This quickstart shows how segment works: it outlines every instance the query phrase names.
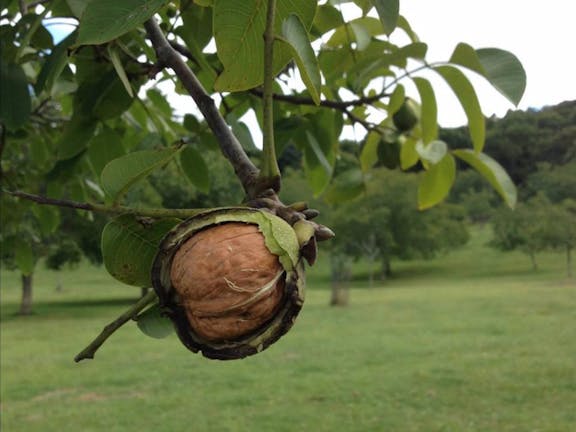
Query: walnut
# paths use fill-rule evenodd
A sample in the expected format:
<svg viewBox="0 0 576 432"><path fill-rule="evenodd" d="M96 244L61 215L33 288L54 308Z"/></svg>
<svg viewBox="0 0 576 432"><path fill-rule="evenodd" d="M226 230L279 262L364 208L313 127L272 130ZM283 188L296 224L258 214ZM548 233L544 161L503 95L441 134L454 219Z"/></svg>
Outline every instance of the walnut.
<svg viewBox="0 0 576 432"><path fill-rule="evenodd" d="M173 260L170 275L173 286L178 294L191 326L200 337L208 341L219 342L236 339L255 330L273 317L282 299L285 274L277 256L271 253L266 247L263 235L256 225L234 222L212 226L197 233L185 242L176 253Z"/></svg>

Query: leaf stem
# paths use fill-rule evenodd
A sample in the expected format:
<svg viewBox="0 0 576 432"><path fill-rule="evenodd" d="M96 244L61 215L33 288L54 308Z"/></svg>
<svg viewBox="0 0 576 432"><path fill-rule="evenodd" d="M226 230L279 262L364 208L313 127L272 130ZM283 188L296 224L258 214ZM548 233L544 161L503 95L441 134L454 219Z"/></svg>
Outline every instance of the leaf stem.
<svg viewBox="0 0 576 432"><path fill-rule="evenodd" d="M261 184L264 189L271 188L277 193L280 188L280 173L277 161L275 148L274 135L273 100L273 86L274 80L273 59L274 31L274 26L276 10L276 0L268 0L268 4L264 37L264 71L263 94L263 165L259 176Z"/></svg>
<svg viewBox="0 0 576 432"><path fill-rule="evenodd" d="M150 291L142 297L127 310L112 322L105 326L99 335L85 348L81 352L75 356L74 361L79 362L85 359L93 359L96 352L112 334L122 326L132 319L133 319L147 306L157 301L157 297L155 291Z"/></svg>
<svg viewBox="0 0 576 432"><path fill-rule="evenodd" d="M34 202L41 205L48 205L109 214L114 215L132 214L136 216L159 218L162 217L173 217L183 219L196 215L206 210L201 208L197 209L176 209L154 208L135 208L124 206L107 206L102 204L82 202L78 202L64 199L55 199L19 191L11 191L3 189L2 191L12 196Z"/></svg>

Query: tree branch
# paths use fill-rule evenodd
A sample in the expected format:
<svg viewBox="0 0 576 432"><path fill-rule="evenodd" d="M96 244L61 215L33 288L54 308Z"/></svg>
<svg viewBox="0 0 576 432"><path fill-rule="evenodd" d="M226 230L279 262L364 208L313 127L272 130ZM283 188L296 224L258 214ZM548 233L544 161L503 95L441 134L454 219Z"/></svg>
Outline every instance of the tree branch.
<svg viewBox="0 0 576 432"><path fill-rule="evenodd" d="M254 198L258 174L258 170L249 158L239 142L219 112L213 100L206 92L197 78L179 54L169 43L155 20L152 18L145 23L145 27L156 53L159 65L171 68L195 102L218 141L222 152L232 165L236 174L249 198Z"/></svg>
<svg viewBox="0 0 576 432"><path fill-rule="evenodd" d="M100 334L85 348L77 355L75 356L74 361L79 362L84 359L93 359L96 352L112 334L122 326L132 319L136 318L139 313L146 307L156 301L157 297L155 291L150 291L116 319L112 322L104 327Z"/></svg>
<svg viewBox="0 0 576 432"><path fill-rule="evenodd" d="M341 110L350 107L360 106L373 103L389 95L385 93L379 93L379 94L371 96L359 98L349 101L325 100L320 100L320 106ZM288 95L275 93L273 96L274 100L297 105L306 105L317 106L313 99L307 97L292 95ZM263 97L263 92L258 89L253 89L249 92L259 97Z"/></svg>
<svg viewBox="0 0 576 432"><path fill-rule="evenodd" d="M173 217L183 219L196 215L207 209L175 209L153 208L145 208L139 209L123 206L107 206L100 204L73 201L64 199L55 199L19 191L3 190L2 191L12 196L34 202L41 205L49 205L54 206L115 215L131 214L137 216L158 218L159 217Z"/></svg>

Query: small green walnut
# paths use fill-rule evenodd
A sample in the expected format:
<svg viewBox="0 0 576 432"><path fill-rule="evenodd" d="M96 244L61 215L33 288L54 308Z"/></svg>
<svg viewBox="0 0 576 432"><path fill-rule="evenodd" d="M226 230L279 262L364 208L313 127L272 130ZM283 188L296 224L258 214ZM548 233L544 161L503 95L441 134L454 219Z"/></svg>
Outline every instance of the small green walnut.
<svg viewBox="0 0 576 432"><path fill-rule="evenodd" d="M248 208L228 208L209 211L193 217L176 226L163 240L153 265L152 274L153 285L165 313L173 322L184 345L194 352L201 351L205 357L220 359L242 358L256 353L266 348L289 330L302 306L304 293L304 273L300 258L298 238L291 226L282 219L266 211Z"/></svg>
<svg viewBox="0 0 576 432"><path fill-rule="evenodd" d="M394 126L401 132L407 132L411 130L416 126L419 121L420 115L420 108L416 102L410 98L406 97L401 107L393 114L392 118Z"/></svg>

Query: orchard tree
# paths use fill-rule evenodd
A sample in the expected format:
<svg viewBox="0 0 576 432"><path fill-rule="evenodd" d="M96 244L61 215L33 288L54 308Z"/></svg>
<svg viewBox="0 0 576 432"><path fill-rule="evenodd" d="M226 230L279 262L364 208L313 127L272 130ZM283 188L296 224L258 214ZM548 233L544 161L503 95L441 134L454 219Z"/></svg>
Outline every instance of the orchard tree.
<svg viewBox="0 0 576 432"><path fill-rule="evenodd" d="M3 160L3 200L15 198L111 216L102 233L102 253L107 271L122 283L155 288L110 325L75 359L92 358L99 347L118 327L135 317L144 333L162 337L169 317L185 346L213 358L241 358L261 351L289 330L302 305L304 284L303 258L313 264L317 241L332 238L332 230L311 220L319 213L301 202L286 205L277 197L282 181L277 161L284 149L296 148L303 154L302 170L316 196L330 191L332 199L348 198L364 190L364 179L380 160L407 169L419 163L425 168L417 192L419 209L429 208L445 199L454 179L457 157L477 169L512 207L516 198L514 186L500 165L484 153L485 121L475 92L464 70L482 76L514 104L518 103L525 88L525 73L514 55L496 48L477 49L461 42L447 61L428 60L426 43L422 42L399 11L399 0L317 2L309 0L207 0L53 1L33 2L4 0L0 3L2 152L24 156L23 143L32 143L46 156L39 173L47 185L15 183L16 191L8 181L13 174ZM130 199L133 188L166 165L175 164L193 186L210 194L206 155L215 148L230 162L245 198L219 209L147 207ZM433 85L422 74L425 70L438 74L454 91L467 115L472 148L453 150L438 138L437 107ZM332 181L343 127L354 124L367 129L359 164ZM177 93L191 96L185 117L176 117L170 101L153 86L161 82L172 83ZM49 27L67 17L75 29L63 40L54 45ZM244 117L253 112L264 137L257 147ZM349 6L360 12L357 18L349 19L343 9ZM407 93L405 82L415 85L415 95ZM392 34L402 35L405 42L395 43ZM63 195L69 187L79 193Z"/></svg>
<svg viewBox="0 0 576 432"><path fill-rule="evenodd" d="M384 280L392 274L391 259L433 258L440 253L452 250L466 243L469 237L465 224L465 210L455 204L444 204L423 212L417 210L416 195L418 177L416 174L400 173L382 168L372 172L373 179L368 183L366 192L356 199L341 205L332 215L330 225L339 234L332 242L335 249L355 258L366 258L371 263L378 260L381 264L381 275Z"/></svg>

